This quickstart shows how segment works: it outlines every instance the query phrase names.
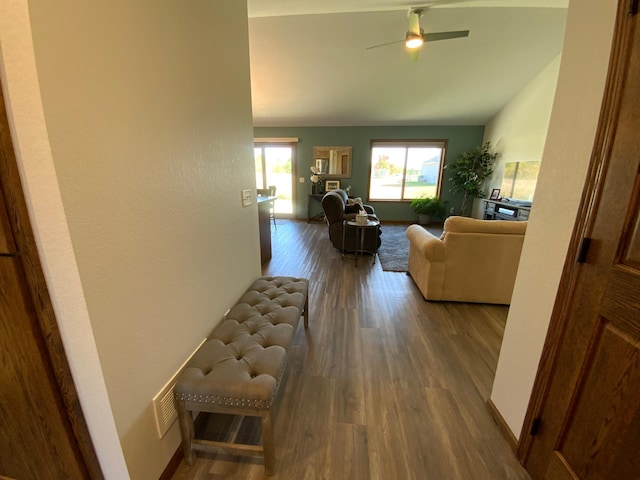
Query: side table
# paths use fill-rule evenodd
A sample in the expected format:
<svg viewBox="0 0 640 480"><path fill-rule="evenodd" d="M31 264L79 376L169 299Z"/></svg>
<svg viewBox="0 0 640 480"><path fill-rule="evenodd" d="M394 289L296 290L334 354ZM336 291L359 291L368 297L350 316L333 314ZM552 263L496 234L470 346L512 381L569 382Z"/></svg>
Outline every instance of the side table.
<svg viewBox="0 0 640 480"><path fill-rule="evenodd" d="M312 204L318 203L322 209L322 200L325 194L309 194L308 197L307 209L308 217L308 223L317 222L321 221L324 222L324 214L323 210L321 209L320 213L315 213L317 214L312 215Z"/></svg>
<svg viewBox="0 0 640 480"><path fill-rule="evenodd" d="M351 220L345 220L343 228L342 249L342 259L344 259L345 246L345 234L347 228L351 227L356 229L356 249L354 253L355 266L357 267L358 254L362 254L369 253L373 255L373 264L375 264L375 259L377 252L377 247L374 251L366 250L364 246L365 231L372 230L376 236L380 225L380 221L369 219L366 224L361 224Z"/></svg>

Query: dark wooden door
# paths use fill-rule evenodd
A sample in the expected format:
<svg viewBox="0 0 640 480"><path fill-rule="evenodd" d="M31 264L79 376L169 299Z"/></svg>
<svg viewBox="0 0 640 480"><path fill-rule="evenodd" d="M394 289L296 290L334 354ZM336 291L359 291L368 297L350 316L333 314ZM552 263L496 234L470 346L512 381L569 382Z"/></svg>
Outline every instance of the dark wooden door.
<svg viewBox="0 0 640 480"><path fill-rule="evenodd" d="M557 300L556 309L565 312L559 320L562 327L555 339L551 332L544 350L555 350L544 399L537 416L538 432L531 438L525 464L533 479L563 480L574 479L640 479L640 174L640 94L640 31L636 26L636 15L629 12L629 4L626 0L619 11L614 50L600 132L594 153L591 192L584 200L584 234L592 240L584 258L569 269L575 272L575 284Z"/></svg>
<svg viewBox="0 0 640 480"><path fill-rule="evenodd" d="M2 92L0 88L0 478L8 477L20 480L101 479L102 475L79 406L39 261L22 192L7 120Z"/></svg>
<svg viewBox="0 0 640 480"><path fill-rule="evenodd" d="M19 261L14 258L2 256L0 260L0 308L1 326L0 345L2 369L0 375L0 473L19 479L79 479L87 477L86 471L79 465L74 452L70 427L59 412L64 411L50 365L42 354L45 349L37 327L34 323L33 308L30 303Z"/></svg>

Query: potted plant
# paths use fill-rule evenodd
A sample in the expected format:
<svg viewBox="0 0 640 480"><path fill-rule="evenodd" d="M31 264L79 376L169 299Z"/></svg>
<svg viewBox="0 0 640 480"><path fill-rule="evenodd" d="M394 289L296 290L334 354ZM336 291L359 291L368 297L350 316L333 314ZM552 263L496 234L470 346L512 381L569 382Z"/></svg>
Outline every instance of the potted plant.
<svg viewBox="0 0 640 480"><path fill-rule="evenodd" d="M444 167L452 172L449 180L451 183L450 191L454 193L464 193L462 204L460 210L460 215L464 215L470 199L477 198L484 198L486 194L483 189L484 181L490 176L493 171L492 166L498 154L490 151L491 146L489 141L481 146L477 147L473 151L463 153L451 164Z"/></svg>
<svg viewBox="0 0 640 480"><path fill-rule="evenodd" d="M442 201L438 196L430 197L422 196L411 201L410 206L419 216L419 222L421 225L425 225L432 221L441 219L445 216L446 212L447 201Z"/></svg>

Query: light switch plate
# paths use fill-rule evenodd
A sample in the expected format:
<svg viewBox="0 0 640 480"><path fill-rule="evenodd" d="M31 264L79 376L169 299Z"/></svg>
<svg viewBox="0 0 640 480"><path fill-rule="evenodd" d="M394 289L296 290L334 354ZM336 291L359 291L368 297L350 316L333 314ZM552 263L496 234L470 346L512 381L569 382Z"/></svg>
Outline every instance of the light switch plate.
<svg viewBox="0 0 640 480"><path fill-rule="evenodd" d="M242 206L245 207L252 205L252 190L250 189L244 189L241 191L242 199Z"/></svg>
<svg viewBox="0 0 640 480"><path fill-rule="evenodd" d="M305 177L299 177L299 183L304 183L305 181Z"/></svg>

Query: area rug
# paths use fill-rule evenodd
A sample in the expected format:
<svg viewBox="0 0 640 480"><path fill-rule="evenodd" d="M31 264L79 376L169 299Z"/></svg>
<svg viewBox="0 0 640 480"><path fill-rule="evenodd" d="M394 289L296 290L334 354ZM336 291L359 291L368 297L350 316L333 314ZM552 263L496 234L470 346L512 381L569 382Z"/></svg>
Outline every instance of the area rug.
<svg viewBox="0 0 640 480"><path fill-rule="evenodd" d="M382 233L381 237L382 243L378 250L378 255L383 271L405 272L407 271L409 243L406 237L406 230L409 224L385 224L383 223L380 228ZM440 236L442 232L442 228L438 226L429 226L425 228L436 236Z"/></svg>

